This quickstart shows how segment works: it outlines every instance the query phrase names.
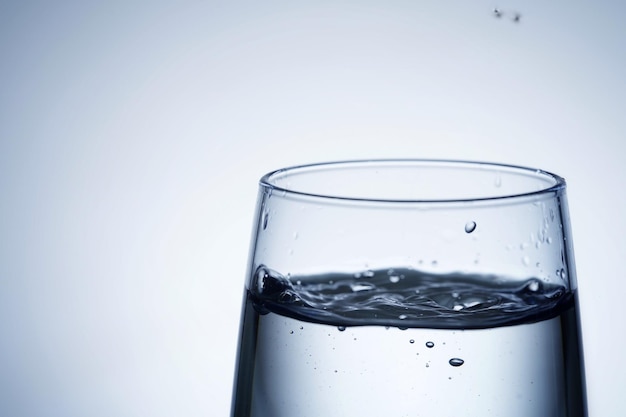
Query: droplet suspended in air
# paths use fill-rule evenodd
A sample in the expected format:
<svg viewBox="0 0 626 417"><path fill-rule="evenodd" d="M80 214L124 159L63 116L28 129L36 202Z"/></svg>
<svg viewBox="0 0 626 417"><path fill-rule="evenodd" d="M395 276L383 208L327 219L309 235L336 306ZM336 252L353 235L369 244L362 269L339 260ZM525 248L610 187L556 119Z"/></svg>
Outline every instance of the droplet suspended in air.
<svg viewBox="0 0 626 417"><path fill-rule="evenodd" d="M472 221L470 221L465 224L465 228L464 228L466 233L471 233L475 230L477 225L476 222Z"/></svg>
<svg viewBox="0 0 626 417"><path fill-rule="evenodd" d="M464 364L464 360L459 358L453 358L449 360L449 363L451 366L458 367Z"/></svg>
<svg viewBox="0 0 626 417"><path fill-rule="evenodd" d="M431 341L426 342L426 347L431 348L435 347L434 346L434 343Z"/></svg>

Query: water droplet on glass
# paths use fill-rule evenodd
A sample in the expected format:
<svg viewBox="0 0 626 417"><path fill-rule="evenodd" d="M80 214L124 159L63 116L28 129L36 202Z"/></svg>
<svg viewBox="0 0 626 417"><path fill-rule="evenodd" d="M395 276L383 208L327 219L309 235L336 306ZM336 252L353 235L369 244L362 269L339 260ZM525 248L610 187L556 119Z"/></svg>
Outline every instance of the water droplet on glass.
<svg viewBox="0 0 626 417"><path fill-rule="evenodd" d="M400 320L405 320L407 317L408 316L403 314L398 317Z"/></svg>
<svg viewBox="0 0 626 417"><path fill-rule="evenodd" d="M410 339L409 342L409 343L414 344L415 340L414 342L414 339Z"/></svg>
<svg viewBox="0 0 626 417"><path fill-rule="evenodd" d="M370 270L366 270L368 271L363 272L363 276L369 278L373 277L375 275L374 271Z"/></svg>
<svg viewBox="0 0 626 417"><path fill-rule="evenodd" d="M346 330L346 327L344 326L338 326L338 330L342 332Z"/></svg>
<svg viewBox="0 0 626 417"><path fill-rule="evenodd" d="M292 330L291 329L290 334L294 334L294 331Z"/></svg>
<svg viewBox="0 0 626 417"><path fill-rule="evenodd" d="M430 366L429 363L426 363L425 367L428 368Z"/></svg>
<svg viewBox="0 0 626 417"><path fill-rule="evenodd" d="M547 243L550 244L552 243L552 238L550 237L547 238Z"/></svg>
<svg viewBox="0 0 626 417"><path fill-rule="evenodd" d="M501 187L502 183L502 180L500 174L497 174L495 178L494 184L497 188Z"/></svg>
<svg viewBox="0 0 626 417"><path fill-rule="evenodd" d="M566 276L565 270L562 267L559 272L559 277L563 280L565 280Z"/></svg>
<svg viewBox="0 0 626 417"><path fill-rule="evenodd" d="M270 214L266 211L263 212L262 221L262 229L264 230L266 229L268 224L269 215Z"/></svg>
<svg viewBox="0 0 626 417"><path fill-rule="evenodd" d="M458 367L464 364L464 360L463 360L459 358L453 358L449 360L449 363L451 366Z"/></svg>
<svg viewBox="0 0 626 417"><path fill-rule="evenodd" d="M431 341L426 342L426 347L431 348L435 347L434 346L434 343Z"/></svg>
<svg viewBox="0 0 626 417"><path fill-rule="evenodd" d="M393 275L389 277L389 281L392 283L398 283L400 281L400 277L395 275Z"/></svg>
<svg viewBox="0 0 626 417"><path fill-rule="evenodd" d="M472 221L470 221L465 224L465 228L464 228L466 233L472 233L476 228L476 222Z"/></svg>
<svg viewBox="0 0 626 417"><path fill-rule="evenodd" d="M293 239L296 240L298 239L299 235L297 231L293 233Z"/></svg>
<svg viewBox="0 0 626 417"><path fill-rule="evenodd" d="M524 256L522 259L522 263L526 266L528 266L530 264L530 260L529 256Z"/></svg>
<svg viewBox="0 0 626 417"><path fill-rule="evenodd" d="M431 263L432 266L437 266L438 262L437 260L433 260Z"/></svg>
<svg viewBox="0 0 626 417"><path fill-rule="evenodd" d="M535 280L531 280L533 281L530 281L527 287L530 291L534 292L538 291L539 287L539 281Z"/></svg>

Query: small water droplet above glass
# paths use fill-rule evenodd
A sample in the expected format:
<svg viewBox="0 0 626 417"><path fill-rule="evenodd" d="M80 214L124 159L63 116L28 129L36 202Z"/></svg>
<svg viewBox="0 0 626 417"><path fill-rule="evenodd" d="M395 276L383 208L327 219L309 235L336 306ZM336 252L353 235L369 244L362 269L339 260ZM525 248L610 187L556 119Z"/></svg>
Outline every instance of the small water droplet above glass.
<svg viewBox="0 0 626 417"><path fill-rule="evenodd" d="M471 233L475 230L477 225L476 222L472 221L470 221L466 223L464 228L466 233Z"/></svg>
<svg viewBox="0 0 626 417"><path fill-rule="evenodd" d="M449 360L449 363L451 366L458 367L464 364L464 360L459 358L453 358Z"/></svg>

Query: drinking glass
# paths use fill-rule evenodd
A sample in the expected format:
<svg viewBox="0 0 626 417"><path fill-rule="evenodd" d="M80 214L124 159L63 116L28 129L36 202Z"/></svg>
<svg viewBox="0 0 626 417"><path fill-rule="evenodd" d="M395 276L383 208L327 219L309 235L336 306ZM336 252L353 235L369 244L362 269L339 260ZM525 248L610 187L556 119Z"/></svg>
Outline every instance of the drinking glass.
<svg viewBox="0 0 626 417"><path fill-rule="evenodd" d="M261 178L249 260L232 407L232 417L427 416L573 417L587 416L576 282L565 182L561 177L542 170L491 163L421 160L373 160L324 163L277 170Z"/></svg>

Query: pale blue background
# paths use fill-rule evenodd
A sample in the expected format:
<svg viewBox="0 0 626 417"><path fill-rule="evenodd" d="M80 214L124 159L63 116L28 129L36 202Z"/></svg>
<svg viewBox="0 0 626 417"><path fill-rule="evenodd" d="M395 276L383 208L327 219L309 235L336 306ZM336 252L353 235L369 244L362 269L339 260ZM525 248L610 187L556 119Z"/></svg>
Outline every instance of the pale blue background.
<svg viewBox="0 0 626 417"><path fill-rule="evenodd" d="M0 416L228 416L242 291L258 177L271 169L305 162L376 157L431 157L487 160L540 167L567 177L582 306L591 417L626 416L623 307L626 285L620 263L626 253L625 235L626 45L626 3L618 1L461 0L385 1L274 0L249 2L155 1L17 1L0 3ZM492 16L494 5L506 12L500 20ZM523 15L519 25L510 20L515 10Z"/></svg>

